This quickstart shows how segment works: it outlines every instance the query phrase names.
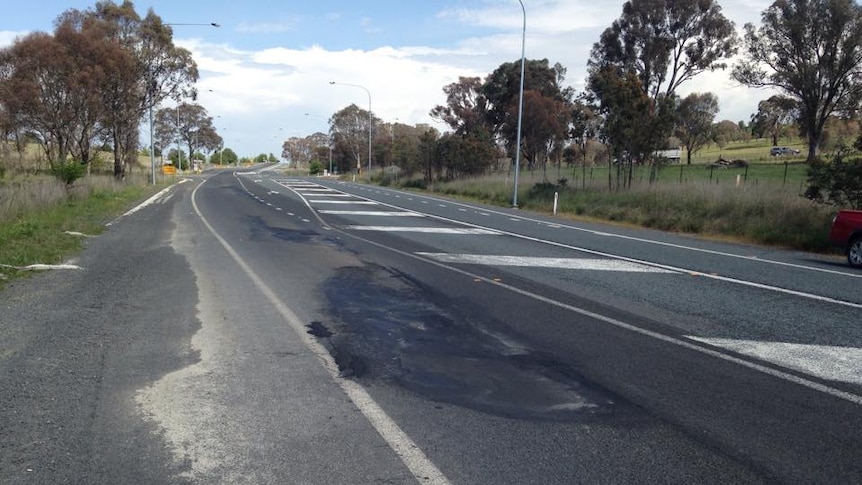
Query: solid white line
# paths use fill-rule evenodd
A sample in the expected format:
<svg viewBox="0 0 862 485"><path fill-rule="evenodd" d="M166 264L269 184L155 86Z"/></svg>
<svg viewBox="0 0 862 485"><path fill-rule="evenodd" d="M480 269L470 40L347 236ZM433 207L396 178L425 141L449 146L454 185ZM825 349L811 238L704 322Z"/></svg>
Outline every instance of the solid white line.
<svg viewBox="0 0 862 485"><path fill-rule="evenodd" d="M419 252L418 255L429 257L445 263L497 266L535 267L550 268L628 272L659 273L676 273L671 271L646 265L611 259L564 258L542 257L510 256L470 254L430 253Z"/></svg>
<svg viewBox="0 0 862 485"><path fill-rule="evenodd" d="M174 187L174 185L165 188L138 205L106 224L106 226L111 226L123 218L133 214L146 207L154 203ZM187 182L189 179L184 178L177 182L177 185Z"/></svg>
<svg viewBox="0 0 862 485"><path fill-rule="evenodd" d="M4 264L0 264L0 267L14 269L20 271L37 271L60 270L80 270L84 268L71 264L47 264L37 263L25 266L16 266Z"/></svg>
<svg viewBox="0 0 862 485"><path fill-rule="evenodd" d="M500 235L496 231L474 228L454 228L432 227L416 227L394 226L366 226L352 225L350 226L345 226L344 229L360 231L398 232L412 232L423 233L446 234L481 235Z"/></svg>
<svg viewBox="0 0 862 485"><path fill-rule="evenodd" d="M339 210L320 210L319 213L335 215L348 215L371 216L396 217L426 217L423 215L418 213L410 212L384 211L361 211Z"/></svg>
<svg viewBox="0 0 862 485"><path fill-rule="evenodd" d="M417 445L380 406L361 385L348 379L341 378L338 368L332 356L317 340L308 333L302 321L254 271L241 257L226 240L219 235L204 216L197 205L195 196L197 191L206 181L196 187L192 194L192 205L199 218L212 235L224 248L278 312L307 348L314 354L336 384L341 388L420 483L426 484L449 485L449 481L445 476Z"/></svg>

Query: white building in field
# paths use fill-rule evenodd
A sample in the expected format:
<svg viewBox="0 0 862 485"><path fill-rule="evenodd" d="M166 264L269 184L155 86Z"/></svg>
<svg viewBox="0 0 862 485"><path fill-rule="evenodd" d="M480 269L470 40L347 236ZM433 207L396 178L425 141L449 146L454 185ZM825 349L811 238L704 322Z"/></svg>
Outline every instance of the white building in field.
<svg viewBox="0 0 862 485"><path fill-rule="evenodd" d="M653 154L657 157L663 157L667 159L669 163L680 163L681 159L682 148L680 147L674 149L658 150Z"/></svg>

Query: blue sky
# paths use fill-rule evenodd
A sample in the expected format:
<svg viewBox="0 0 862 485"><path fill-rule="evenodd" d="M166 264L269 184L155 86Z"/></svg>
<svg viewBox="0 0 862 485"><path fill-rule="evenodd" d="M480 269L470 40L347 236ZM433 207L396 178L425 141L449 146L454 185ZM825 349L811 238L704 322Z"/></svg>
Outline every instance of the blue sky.
<svg viewBox="0 0 862 485"><path fill-rule="evenodd" d="M319 0L315 1L215 0L205 1L145 0L133 2L142 16L150 7L167 23L220 23L220 28L192 25L175 25L175 42L192 51L201 73L198 102L206 107L227 145L242 155L280 154L283 139L327 130L326 118L352 102L367 110L368 98L364 90L348 86L330 85L329 81L361 85L370 90L372 111L385 122L426 123L444 129L427 115L433 107L446 101L441 88L463 76L485 76L503 63L520 58L522 14L518 0ZM568 69L566 83L582 91L588 52L601 33L621 12L623 1L587 0L523 0L527 14L526 57L559 62ZM55 17L69 8L88 9L95 1L63 0L38 0L6 4L0 23L0 46L8 45L17 36L34 30L51 31ZM680 93L711 91L719 97L719 119L747 120L759 101L772 93L735 86L726 70L700 76L683 86ZM759 23L760 14L772 0L718 0L725 14L740 29L745 22Z"/></svg>

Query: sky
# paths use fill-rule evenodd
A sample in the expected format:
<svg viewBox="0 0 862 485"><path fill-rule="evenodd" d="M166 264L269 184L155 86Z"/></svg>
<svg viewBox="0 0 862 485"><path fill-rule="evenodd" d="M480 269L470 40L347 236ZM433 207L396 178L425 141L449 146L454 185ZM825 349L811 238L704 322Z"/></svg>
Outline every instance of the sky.
<svg viewBox="0 0 862 485"><path fill-rule="evenodd" d="M206 108L226 146L245 157L262 153L280 155L282 140L328 131L327 118L351 103L368 110L370 92L372 112L386 123L426 123L442 131L447 128L429 116L430 110L446 101L442 88L464 76L485 77L504 62L520 61L523 16L519 0L322 0L298 1L248 0L134 0L134 6L142 17L150 8L174 29L174 42L191 51L200 71L198 103ZM622 0L522 0L526 14L525 56L529 59L547 59L568 69L564 84L583 91L589 52L603 30L622 14ZM8 2L0 19L0 47L10 45L16 37L34 31L52 31L54 20L67 9L91 9L96 0L39 0L31 2ZM710 91L718 96L720 109L717 120L746 121L770 92L738 86L726 70L703 74L681 86L680 95ZM759 25L761 13L772 0L718 0L723 12L740 30L745 23Z"/></svg>

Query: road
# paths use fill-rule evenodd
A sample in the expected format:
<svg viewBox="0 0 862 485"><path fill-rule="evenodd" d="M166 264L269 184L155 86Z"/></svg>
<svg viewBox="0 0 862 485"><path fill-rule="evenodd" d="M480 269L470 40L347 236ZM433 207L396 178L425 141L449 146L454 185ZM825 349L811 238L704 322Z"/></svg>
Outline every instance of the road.
<svg viewBox="0 0 862 485"><path fill-rule="evenodd" d="M542 483L859 483L862 479L862 273L845 267L839 258L719 242L647 230L581 222L324 178L296 178L263 169L192 176L115 222L72 263L81 269L43 273L10 285L0 296L0 483Z"/></svg>

